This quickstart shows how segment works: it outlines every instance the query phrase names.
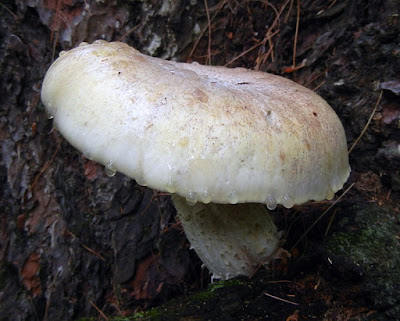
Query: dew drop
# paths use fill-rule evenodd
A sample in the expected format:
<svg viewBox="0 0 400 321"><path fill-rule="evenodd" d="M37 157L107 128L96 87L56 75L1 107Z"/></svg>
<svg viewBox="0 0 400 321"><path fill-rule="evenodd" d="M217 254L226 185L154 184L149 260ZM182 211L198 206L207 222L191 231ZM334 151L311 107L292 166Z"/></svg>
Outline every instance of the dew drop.
<svg viewBox="0 0 400 321"><path fill-rule="evenodd" d="M141 173L135 177L135 181L140 185L143 186L147 186L147 184L142 174Z"/></svg>
<svg viewBox="0 0 400 321"><path fill-rule="evenodd" d="M108 177L112 177L116 174L116 170L111 168L105 167L105 172Z"/></svg>
<svg viewBox="0 0 400 321"><path fill-rule="evenodd" d="M180 69L175 72L175 74L181 76L186 79L197 79L199 78L198 74L194 71L186 69Z"/></svg>
<svg viewBox="0 0 400 321"><path fill-rule="evenodd" d="M270 210L274 210L277 206L277 202L275 198L270 194L268 194L265 201L266 204L268 209Z"/></svg>
<svg viewBox="0 0 400 321"><path fill-rule="evenodd" d="M211 201L211 196L208 192L207 188L204 188L202 195L202 202L206 204L210 203Z"/></svg>
<svg viewBox="0 0 400 321"><path fill-rule="evenodd" d="M187 199L186 200L187 204L190 206L194 206L197 202L197 200L192 200L194 201Z"/></svg>
<svg viewBox="0 0 400 321"><path fill-rule="evenodd" d="M106 44L107 42L103 40L100 39L95 41L94 40L93 44L101 45L102 44Z"/></svg>
<svg viewBox="0 0 400 321"><path fill-rule="evenodd" d="M111 160L109 161L107 166L105 166L105 172L107 176L111 177L115 175L116 171L116 170L113 166L113 161Z"/></svg>
<svg viewBox="0 0 400 321"><path fill-rule="evenodd" d="M186 201L188 205L193 206L197 203L197 197L196 193L195 193L191 191L190 190L187 198L186 196Z"/></svg>
<svg viewBox="0 0 400 321"><path fill-rule="evenodd" d="M48 120L49 119L50 120L54 118L54 116L50 114L48 110L46 108L45 113L45 114ZM51 107L50 103L48 107Z"/></svg>
<svg viewBox="0 0 400 321"><path fill-rule="evenodd" d="M89 160L93 160L93 156L91 152L87 151L82 154L86 157L84 158L87 158Z"/></svg>
<svg viewBox="0 0 400 321"><path fill-rule="evenodd" d="M326 197L324 197L328 200L332 200L334 198L335 194L332 189L329 188L326 194Z"/></svg>
<svg viewBox="0 0 400 321"><path fill-rule="evenodd" d="M292 196L288 195L284 195L282 201L282 205L287 208L292 208L294 204L294 198Z"/></svg>
<svg viewBox="0 0 400 321"><path fill-rule="evenodd" d="M173 177L169 177L167 184L166 183L166 188L167 192L171 193L175 193L176 192L176 188L174 184L174 182L172 178Z"/></svg>
<svg viewBox="0 0 400 321"><path fill-rule="evenodd" d="M232 204L236 204L238 201L238 197L235 191L232 191L228 196L229 203Z"/></svg>

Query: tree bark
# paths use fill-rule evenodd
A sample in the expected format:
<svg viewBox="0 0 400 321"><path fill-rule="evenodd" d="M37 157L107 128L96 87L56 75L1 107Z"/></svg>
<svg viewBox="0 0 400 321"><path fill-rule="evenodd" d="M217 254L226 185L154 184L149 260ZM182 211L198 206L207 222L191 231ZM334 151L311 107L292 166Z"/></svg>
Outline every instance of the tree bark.
<svg viewBox="0 0 400 321"><path fill-rule="evenodd" d="M81 317L98 315L98 308L108 315L119 315L155 305L186 292L188 288L199 289L201 282L200 261L190 249L181 227L174 217L175 211L168 196L142 187L120 174L109 178L102 167L87 159L63 139L46 116L40 100L41 84L47 69L61 50L68 50L83 41L91 42L97 39L124 41L144 53L169 59L251 68L283 75L317 91L336 111L344 124L350 146L355 142L376 106L376 110L366 131L351 153L352 176L349 181L357 183L346 199L347 204L379 200L397 211L400 187L399 125L400 23L398 15L398 1L334 1L329 4L325 1L174 1L77 1L9 0L0 2L0 131L1 149L0 172L0 320L73 320ZM297 241L289 238L288 248ZM346 208L339 206L338 217ZM275 212L285 215L285 210L279 209Z"/></svg>

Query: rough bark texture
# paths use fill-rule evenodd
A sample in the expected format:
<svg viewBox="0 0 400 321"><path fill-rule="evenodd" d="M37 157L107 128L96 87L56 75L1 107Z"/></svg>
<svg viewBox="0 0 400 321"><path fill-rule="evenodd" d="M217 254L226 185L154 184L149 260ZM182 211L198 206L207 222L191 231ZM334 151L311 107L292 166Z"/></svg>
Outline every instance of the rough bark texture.
<svg viewBox="0 0 400 321"><path fill-rule="evenodd" d="M100 38L108 40L122 40L145 53L170 59L252 68L284 75L316 91L328 101L343 121L350 147L362 131L377 103L377 109L364 135L350 154L354 186L333 212L329 212L300 243L295 243L329 203L300 207L298 214L282 209L275 210L279 227L289 231L285 248L290 249L296 244L291 260L272 276L261 269L253 280L245 280L217 293L220 297L196 297L192 307L176 312L181 303L169 305L173 316L157 315L162 319L173 319L179 314L207 319L262 319L269 313L271 320L300 320L312 317L329 320L396 320L400 314L399 273L400 253L399 236L400 92L400 38L399 1L301 1L299 8L296 1L129 1L8 0L0 2L0 125L1 153L0 168L0 320L70 320L99 315L98 308L108 315L126 315L200 288L209 277L201 272L199 259L191 252L180 226L174 219L174 210L168 196L143 188L121 174L107 178L102 167L86 159L60 136L46 117L40 99L41 83L47 69L59 51ZM272 291L276 295L298 302L300 306L289 305L263 294ZM292 281L290 288L271 284L271 279ZM293 68L294 42L297 68ZM300 26L296 38L296 21Z"/></svg>

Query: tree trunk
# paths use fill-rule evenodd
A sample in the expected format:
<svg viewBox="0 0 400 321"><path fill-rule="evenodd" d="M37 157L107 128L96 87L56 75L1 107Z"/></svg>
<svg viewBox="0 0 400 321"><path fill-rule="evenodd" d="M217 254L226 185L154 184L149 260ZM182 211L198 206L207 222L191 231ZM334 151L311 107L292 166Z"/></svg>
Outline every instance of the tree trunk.
<svg viewBox="0 0 400 321"><path fill-rule="evenodd" d="M340 218L348 215L345 206L372 201L389 208L386 218L397 214L400 188L399 163L400 26L398 1L254 1L147 1L80 1L9 0L0 2L0 127L1 149L0 172L0 320L71 320L87 316L97 316L99 310L108 315L132 313L200 288L203 284L201 262L189 248L169 196L137 185L134 181L119 174L109 178L102 167L87 159L64 140L46 116L40 100L41 84L46 71L61 50L68 50L83 41L90 42L99 39L123 41L146 54L184 61L197 61L205 64L238 66L280 74L317 91L336 111L344 124L350 148L361 133L376 105L376 110L366 131L350 154L352 173L349 183L356 183L337 210L333 231L340 231ZM322 225L309 240L312 248L323 239L326 226ZM288 236L287 250L293 245L308 226ZM316 210L300 209L306 223L317 217ZM399 308L400 296L396 293L392 305L383 305L380 309L391 311ZM323 250L316 260L317 266L324 266ZM275 216L287 217L289 212L278 208ZM392 252L400 262L400 248L394 247ZM296 247L307 254L310 249L300 244ZM297 278L290 274L283 277L293 280ZM285 220L277 218L283 229ZM357 308L363 304L360 297Z"/></svg>

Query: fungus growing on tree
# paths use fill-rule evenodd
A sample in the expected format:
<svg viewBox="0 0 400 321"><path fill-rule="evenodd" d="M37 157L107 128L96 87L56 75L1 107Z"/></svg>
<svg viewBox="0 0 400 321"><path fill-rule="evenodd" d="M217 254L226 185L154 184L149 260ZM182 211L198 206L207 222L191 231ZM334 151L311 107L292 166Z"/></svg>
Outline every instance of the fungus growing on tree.
<svg viewBox="0 0 400 321"><path fill-rule="evenodd" d="M229 279L238 275L250 275L259 264L265 263L279 245L279 234L268 211L280 204L288 208L311 200L333 199L335 192L341 189L350 172L344 129L338 117L328 104L317 94L289 80L275 75L238 68L233 69L175 62L147 56L123 43L97 41L92 44L83 43L78 47L60 55L47 72L42 89L42 100L48 113L53 116L56 127L67 140L89 158L104 165L109 173L119 171L136 180L138 184L171 193L180 219L191 245L215 278Z"/></svg>

